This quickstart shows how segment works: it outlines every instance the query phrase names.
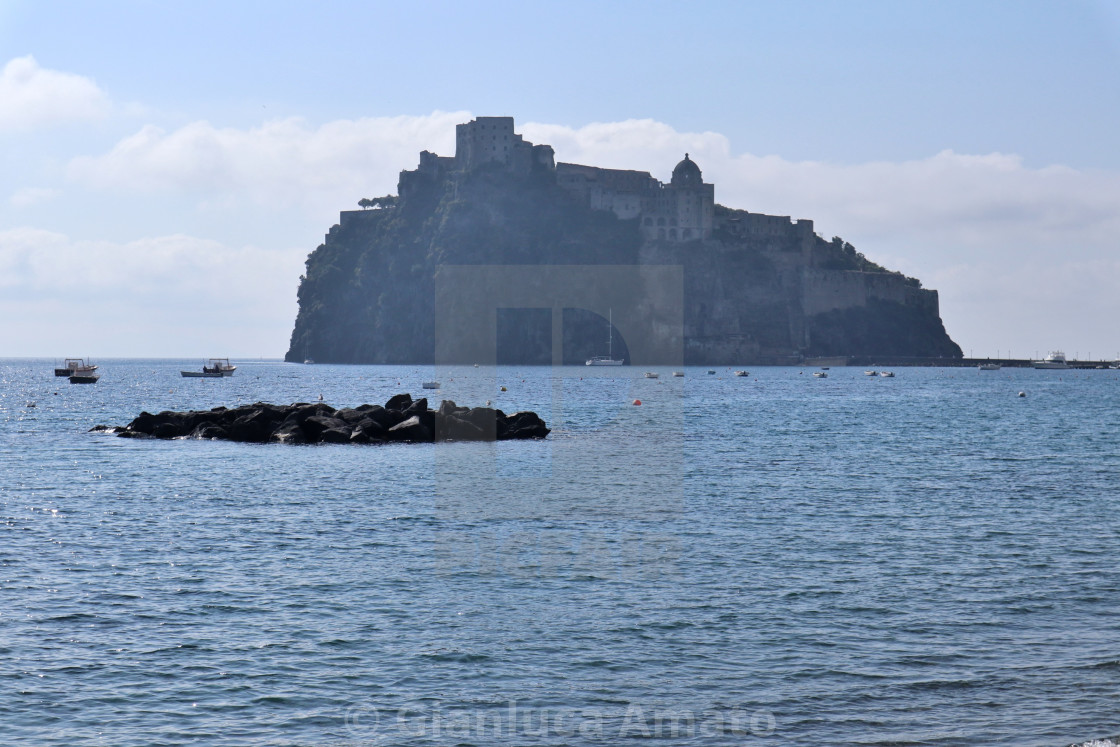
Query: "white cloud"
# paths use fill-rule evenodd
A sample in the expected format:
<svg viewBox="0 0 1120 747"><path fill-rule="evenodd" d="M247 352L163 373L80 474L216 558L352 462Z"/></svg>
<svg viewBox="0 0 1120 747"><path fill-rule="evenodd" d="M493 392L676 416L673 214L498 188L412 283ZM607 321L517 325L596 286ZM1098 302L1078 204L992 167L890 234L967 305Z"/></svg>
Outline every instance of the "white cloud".
<svg viewBox="0 0 1120 747"><path fill-rule="evenodd" d="M210 337L218 348L262 355L282 355L297 310L295 294L307 250L301 247L269 252L253 246L229 247L215 241L180 235L144 238L124 243L78 240L56 232L24 227L0 232L0 314L23 323L6 325L0 335L0 349L35 354L51 353L36 349L40 330L49 330L43 339L65 338L67 328L95 321L91 347L120 354L185 354L166 334L166 330L189 327L193 335ZM34 318L27 318L26 304L30 302L41 308Z"/></svg>
<svg viewBox="0 0 1120 747"><path fill-rule="evenodd" d="M33 187L27 187L20 189L13 193L9 200L10 204L14 207L19 208L27 208L48 201L52 199L60 194L59 190L51 188Z"/></svg>
<svg viewBox="0 0 1120 747"><path fill-rule="evenodd" d="M122 140L105 156L76 158L70 165L69 177L89 186L141 191L154 190L195 196L202 207L213 209L237 209L244 201L283 209L300 208L313 215L329 214L341 209L356 209L358 199L396 192L397 175L402 168L415 168L421 149L453 150L455 124L470 118L470 114L437 112L428 116L338 120L314 128L299 118L271 121L251 129L218 128L206 122L195 122L170 132L151 125Z"/></svg>
<svg viewBox="0 0 1120 747"><path fill-rule="evenodd" d="M31 55L10 60L0 73L0 130L26 130L34 127L47 126L65 122L97 119L105 116L109 109L108 96L90 79L79 75L42 68Z"/></svg>

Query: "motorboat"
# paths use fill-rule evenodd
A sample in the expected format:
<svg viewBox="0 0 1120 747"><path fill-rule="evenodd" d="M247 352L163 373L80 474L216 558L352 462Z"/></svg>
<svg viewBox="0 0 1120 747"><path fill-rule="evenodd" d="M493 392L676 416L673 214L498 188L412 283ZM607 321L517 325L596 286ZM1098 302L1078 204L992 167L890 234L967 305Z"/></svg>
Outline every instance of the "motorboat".
<svg viewBox="0 0 1120 747"><path fill-rule="evenodd" d="M100 377L100 376L91 372L75 372L68 377L71 384L96 384Z"/></svg>
<svg viewBox="0 0 1120 747"><path fill-rule="evenodd" d="M818 371L813 373L813 377L818 378L827 378L829 374L824 371Z"/></svg>
<svg viewBox="0 0 1120 747"><path fill-rule="evenodd" d="M439 382L432 381L422 382L422 389L439 389L441 385Z"/></svg>
<svg viewBox="0 0 1120 747"><path fill-rule="evenodd" d="M624 360L619 360L613 359L613 331L612 310L608 309L608 355L604 356L595 356L589 359L585 363L586 366L620 366L624 364Z"/></svg>
<svg viewBox="0 0 1120 747"><path fill-rule="evenodd" d="M56 367L53 374L57 377L68 377L75 374L89 375L99 367L88 362L81 358L66 358L62 367Z"/></svg>
<svg viewBox="0 0 1120 747"><path fill-rule="evenodd" d="M892 378L896 376L894 373L890 371L881 371L879 374L880 377L888 378Z"/></svg>
<svg viewBox="0 0 1120 747"><path fill-rule="evenodd" d="M716 373L717 372L713 369L709 369L707 372L708 375L715 375Z"/></svg>
<svg viewBox="0 0 1120 747"><path fill-rule="evenodd" d="M865 372L864 370L864 375L869 376L877 376L878 372L874 370L866 370Z"/></svg>
<svg viewBox="0 0 1120 747"><path fill-rule="evenodd" d="M1001 364L993 363L987 362L989 363L983 363L978 365L978 370L983 371L997 371L1001 369Z"/></svg>
<svg viewBox="0 0 1120 747"><path fill-rule="evenodd" d="M674 371L672 374L673 377L684 377L685 375L686 374L682 371Z"/></svg>
<svg viewBox="0 0 1120 747"><path fill-rule="evenodd" d="M1052 351L1043 361L1032 361L1031 366L1036 369L1066 369L1070 368L1067 362L1065 355L1062 351Z"/></svg>
<svg viewBox="0 0 1120 747"><path fill-rule="evenodd" d="M747 377L749 376L749 372L744 370L736 370L735 372L734 370L734 375L738 377Z"/></svg>
<svg viewBox="0 0 1120 747"><path fill-rule="evenodd" d="M656 372L645 372L644 377L648 379L658 379L660 375Z"/></svg>

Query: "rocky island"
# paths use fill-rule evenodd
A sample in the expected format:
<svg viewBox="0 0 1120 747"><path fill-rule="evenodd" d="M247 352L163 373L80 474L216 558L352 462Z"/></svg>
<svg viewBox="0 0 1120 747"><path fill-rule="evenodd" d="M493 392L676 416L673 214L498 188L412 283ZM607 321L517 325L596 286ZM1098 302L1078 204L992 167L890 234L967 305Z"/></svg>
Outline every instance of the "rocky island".
<svg viewBox="0 0 1120 747"><path fill-rule="evenodd" d="M643 327L643 337L663 336L672 345L653 346L641 364L798 364L810 358L863 356L961 358L961 348L949 338L940 318L937 291L922 288L919 281L875 264L838 236L829 241L815 233L812 221L760 214L716 204L713 184L703 182L700 166L686 153L665 184L648 173L557 162L551 146L524 141L510 117L481 117L457 127L455 156L445 157L422 151L417 169L400 173L398 194L360 200L361 210L345 211L307 261L298 292L299 310L285 360L382 364L474 363L463 353L439 360L440 315L456 315L460 328L486 325L496 339L496 363L578 363L606 352L608 307L614 312L614 355L633 362L636 341L618 319L654 319ZM575 268L637 268L635 302L563 303L557 301L497 303L491 318L475 318L444 297L456 286L439 280L452 268ZM680 268L679 301L662 320L651 310L665 286L641 273L667 267ZM519 299L532 298L532 289L523 289Z"/></svg>

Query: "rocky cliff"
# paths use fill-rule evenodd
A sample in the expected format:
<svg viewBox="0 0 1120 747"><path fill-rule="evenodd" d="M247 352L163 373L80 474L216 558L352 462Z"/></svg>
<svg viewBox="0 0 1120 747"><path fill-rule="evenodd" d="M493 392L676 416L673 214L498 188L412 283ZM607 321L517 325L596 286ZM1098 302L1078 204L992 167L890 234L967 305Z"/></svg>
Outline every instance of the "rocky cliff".
<svg viewBox="0 0 1120 747"><path fill-rule="evenodd" d="M811 223L710 205L693 238L683 229L674 241L654 224L660 183L615 189L607 179L576 189L559 177L549 157L520 163L516 169L498 160L458 168L455 159L422 154L421 169L402 173L398 197L363 201L379 208L346 212L308 259L299 290L299 311L286 360L353 363L481 362L437 359L437 316L457 307L444 296L462 290L439 280L448 268L476 267L495 284L484 292L502 296L509 267L539 267L541 277L566 275L549 267L579 268L593 278L596 269L681 267L680 303L659 313L678 318L652 324L644 334L674 336L676 354L659 352L635 363L745 364L795 363L806 357L858 355L960 357L961 352L940 323L936 291L921 288L919 281L877 266L840 239L826 240L814 234ZM515 297L531 301L495 302L492 316L453 319L460 329L477 324L494 337L497 363L576 363L607 352L606 306L614 309L614 357L632 358L623 318L650 318L663 288L639 279L629 309L619 307L616 283L613 303L588 303L586 281L569 305L560 297L535 304L532 289ZM683 226L691 213L681 212Z"/></svg>

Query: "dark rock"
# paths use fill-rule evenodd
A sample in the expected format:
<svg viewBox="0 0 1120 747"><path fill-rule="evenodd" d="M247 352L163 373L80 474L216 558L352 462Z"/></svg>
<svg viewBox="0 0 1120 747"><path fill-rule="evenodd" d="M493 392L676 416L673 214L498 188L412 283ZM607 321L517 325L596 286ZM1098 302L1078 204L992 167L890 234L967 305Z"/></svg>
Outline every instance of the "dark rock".
<svg viewBox="0 0 1120 747"><path fill-rule="evenodd" d="M397 410L392 410L376 405L365 411L366 417L379 425L385 431L406 419L403 413Z"/></svg>
<svg viewBox="0 0 1120 747"><path fill-rule="evenodd" d="M203 440L224 440L228 439L229 435L226 429L209 422L205 422L195 427L190 436L191 438Z"/></svg>
<svg viewBox="0 0 1120 747"><path fill-rule="evenodd" d="M421 399L413 401L408 407L403 410L404 415L408 418L428 411L428 402L427 398L421 398Z"/></svg>
<svg viewBox="0 0 1120 747"><path fill-rule="evenodd" d="M356 424L367 417L366 412L362 410L346 408L347 409L340 409L333 415L349 424Z"/></svg>
<svg viewBox="0 0 1120 747"><path fill-rule="evenodd" d="M355 432L362 431L367 438L371 440L384 440L388 429L372 419L367 418L358 423L355 428Z"/></svg>
<svg viewBox="0 0 1120 747"><path fill-rule="evenodd" d="M127 430L143 434L150 435L157 423L156 417L150 413L143 411L127 426Z"/></svg>
<svg viewBox="0 0 1120 747"><path fill-rule="evenodd" d="M183 435L183 431L182 426L174 422L166 421L157 424L150 435L160 439L171 439Z"/></svg>
<svg viewBox="0 0 1120 747"><path fill-rule="evenodd" d="M323 431L319 434L319 440L323 443L350 443L352 432L348 427L344 426L339 428L330 428Z"/></svg>
<svg viewBox="0 0 1120 747"><path fill-rule="evenodd" d="M274 423L273 414L266 410L251 410L247 413L235 419L228 427L229 438L235 441L261 443L268 441L273 430Z"/></svg>
<svg viewBox="0 0 1120 747"><path fill-rule="evenodd" d="M507 418L509 431L505 438L512 439L522 439L545 438L550 431L545 424L534 412L517 412Z"/></svg>
<svg viewBox="0 0 1120 747"><path fill-rule="evenodd" d="M271 434L270 438L270 442L294 444L301 444L309 442L306 435L298 420L292 418L282 423L280 427Z"/></svg>
<svg viewBox="0 0 1120 747"><path fill-rule="evenodd" d="M437 440L466 441L494 440L493 435L488 438L486 432L472 423L453 415L437 416L435 437Z"/></svg>
<svg viewBox="0 0 1120 747"><path fill-rule="evenodd" d="M412 403L411 395L407 393L403 393L392 396L386 403L384 409L402 411L408 408Z"/></svg>
<svg viewBox="0 0 1120 747"><path fill-rule="evenodd" d="M430 442L434 440L434 436L431 430L422 423L419 416L413 416L389 429L387 435L390 440L394 441L417 442Z"/></svg>
<svg viewBox="0 0 1120 747"><path fill-rule="evenodd" d="M309 441L318 441L323 431L333 429L344 429L346 425L345 421L337 418L325 415L312 415L304 420L302 424L303 429Z"/></svg>

